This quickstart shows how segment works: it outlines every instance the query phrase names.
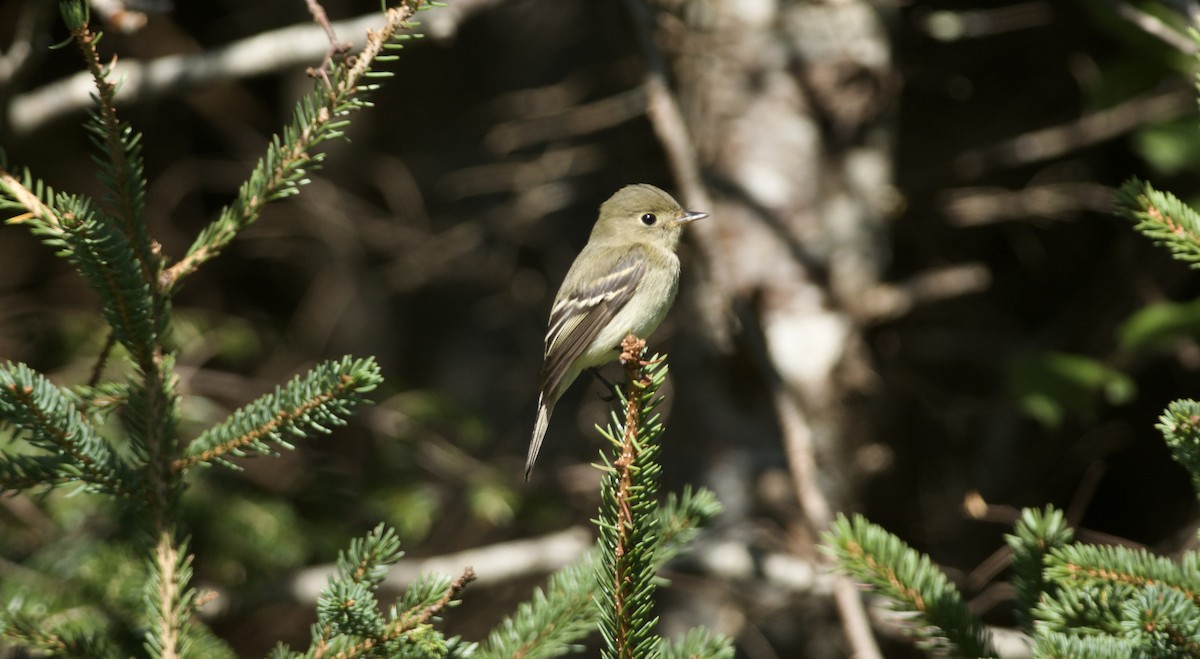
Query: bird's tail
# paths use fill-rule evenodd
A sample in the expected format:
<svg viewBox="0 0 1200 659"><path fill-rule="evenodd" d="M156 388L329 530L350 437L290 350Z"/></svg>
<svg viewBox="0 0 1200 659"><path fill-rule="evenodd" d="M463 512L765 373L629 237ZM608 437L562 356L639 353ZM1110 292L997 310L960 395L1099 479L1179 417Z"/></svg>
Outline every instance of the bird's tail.
<svg viewBox="0 0 1200 659"><path fill-rule="evenodd" d="M537 416L528 451L525 473L525 480L528 481L545 435L547 431L550 418L553 408L553 402L546 404L544 396L539 396Z"/></svg>

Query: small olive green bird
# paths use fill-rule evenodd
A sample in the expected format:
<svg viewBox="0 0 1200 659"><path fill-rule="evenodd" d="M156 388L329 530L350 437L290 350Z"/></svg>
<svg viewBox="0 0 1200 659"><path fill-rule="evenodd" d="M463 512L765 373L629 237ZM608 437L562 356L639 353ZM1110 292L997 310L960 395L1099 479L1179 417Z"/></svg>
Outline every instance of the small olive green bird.
<svg viewBox="0 0 1200 659"><path fill-rule="evenodd" d="M630 333L644 339L659 326L676 297L681 266L676 251L685 224L707 217L707 213L686 211L669 194L649 184L636 184L623 187L601 205L599 217L585 246L571 266L555 298L550 314L545 340L544 361L540 374L538 409L525 469L525 480L529 479L557 400L583 370L605 364L617 358L621 341Z"/></svg>

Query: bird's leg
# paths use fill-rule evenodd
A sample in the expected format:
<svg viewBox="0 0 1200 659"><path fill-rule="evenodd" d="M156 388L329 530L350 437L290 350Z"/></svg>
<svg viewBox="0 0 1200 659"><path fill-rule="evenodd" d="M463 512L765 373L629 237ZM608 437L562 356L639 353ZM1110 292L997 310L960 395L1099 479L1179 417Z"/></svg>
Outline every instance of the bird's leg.
<svg viewBox="0 0 1200 659"><path fill-rule="evenodd" d="M608 392L607 395L601 395L600 398L606 403L611 402L617 398L616 389L616 385L607 379L602 375L597 367L591 367L586 369L597 379L602 383Z"/></svg>

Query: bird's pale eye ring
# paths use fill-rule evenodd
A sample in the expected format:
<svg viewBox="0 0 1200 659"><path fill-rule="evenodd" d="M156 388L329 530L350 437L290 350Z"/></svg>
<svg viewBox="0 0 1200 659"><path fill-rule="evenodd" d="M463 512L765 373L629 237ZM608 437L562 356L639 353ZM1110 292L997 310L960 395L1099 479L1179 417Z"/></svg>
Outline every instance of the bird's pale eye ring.
<svg viewBox="0 0 1200 659"><path fill-rule="evenodd" d="M657 217L651 213L646 213L640 217L643 224L650 226L654 225L657 221Z"/></svg>

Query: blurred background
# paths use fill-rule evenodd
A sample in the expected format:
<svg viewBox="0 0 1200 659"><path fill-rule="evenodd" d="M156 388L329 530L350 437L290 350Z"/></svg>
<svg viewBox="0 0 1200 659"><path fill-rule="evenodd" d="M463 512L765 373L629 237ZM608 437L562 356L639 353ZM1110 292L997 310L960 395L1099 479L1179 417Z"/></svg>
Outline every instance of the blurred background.
<svg viewBox="0 0 1200 659"><path fill-rule="evenodd" d="M299 196L275 204L219 258L192 276L175 299L174 331L188 437L322 359L375 355L387 382L349 426L278 457L242 460L243 473L211 468L192 479L185 505L199 585L220 594L205 615L242 656L261 656L279 640L303 647L315 614L299 578L382 520L398 529L410 559L427 559L525 538L540 565L488 581L486 562L446 627L476 641L583 543L551 544L565 529L586 535L598 507L597 432L608 414L601 384L581 378L560 404L532 481L521 481L549 303L607 195L629 182L655 183L711 217L687 233L680 300L650 347L670 354L663 490L694 484L713 488L727 510L691 554L669 568L660 614L667 635L701 623L735 638L740 658L847 656L828 580L803 571L820 563L815 546L829 511L860 511L940 563L990 625L1012 626L1001 539L1022 506L1062 506L1085 541L1132 543L1170 554L1195 541L1196 500L1153 425L1169 400L1195 395L1200 381L1200 279L1110 213L1112 189L1134 175L1189 200L1200 190L1194 43L1182 36L1193 2L828 2L773 0L455 0L421 15L423 39L407 43L368 111L358 114ZM114 3L94 2L94 17L108 22L101 50L134 67L177 56L181 72L164 83L138 79L119 108L144 138L152 232L173 260L216 215L290 114L327 45L318 29L302 44L284 27L312 24L303 2ZM100 195L78 95L54 85L82 70L76 50L49 48L67 36L51 2L11 0L0 5L0 141L10 167L26 166L56 189ZM0 359L25 362L67 385L87 380L107 335L91 293L70 268L20 226L0 225ZM119 514L93 499L29 494L0 498L1 575L46 543L112 532ZM335 26L378 9L371 1L325 0ZM877 629L886 656L917 656L883 619ZM216 61L202 56L256 37L261 48Z"/></svg>

